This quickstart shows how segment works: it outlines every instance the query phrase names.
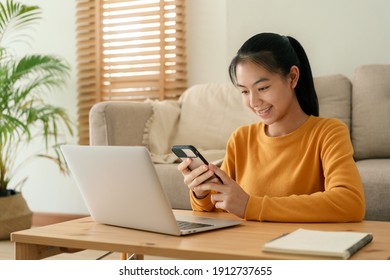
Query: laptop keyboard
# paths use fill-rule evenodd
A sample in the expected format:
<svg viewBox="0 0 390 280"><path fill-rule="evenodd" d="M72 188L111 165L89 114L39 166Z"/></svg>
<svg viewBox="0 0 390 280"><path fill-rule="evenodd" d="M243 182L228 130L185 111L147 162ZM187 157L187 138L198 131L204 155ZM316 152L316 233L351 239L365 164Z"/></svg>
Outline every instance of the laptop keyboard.
<svg viewBox="0 0 390 280"><path fill-rule="evenodd" d="M199 228L210 226L213 226L209 224L199 223L184 221L177 221L179 228L182 230L194 229Z"/></svg>

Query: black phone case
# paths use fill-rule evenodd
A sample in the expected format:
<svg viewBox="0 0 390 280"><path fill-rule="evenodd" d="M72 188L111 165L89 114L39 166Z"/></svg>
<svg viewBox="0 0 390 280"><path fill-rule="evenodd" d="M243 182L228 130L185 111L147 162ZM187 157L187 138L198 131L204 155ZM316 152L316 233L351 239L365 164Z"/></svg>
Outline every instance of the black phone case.
<svg viewBox="0 0 390 280"><path fill-rule="evenodd" d="M182 160L186 159L187 158L191 158L192 160L191 164L189 166L189 170L193 170L200 166L204 164L208 165L209 163L208 162L196 148L192 145L174 145L171 150L176 156ZM219 176L215 175L213 176L217 177L220 182L223 183ZM192 154L189 154L188 150L192 152Z"/></svg>

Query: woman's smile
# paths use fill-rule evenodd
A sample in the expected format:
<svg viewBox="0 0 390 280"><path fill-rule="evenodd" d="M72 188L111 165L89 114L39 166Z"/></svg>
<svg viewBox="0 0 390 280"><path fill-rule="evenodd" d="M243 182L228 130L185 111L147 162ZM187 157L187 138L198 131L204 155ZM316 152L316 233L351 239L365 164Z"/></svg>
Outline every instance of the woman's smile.
<svg viewBox="0 0 390 280"><path fill-rule="evenodd" d="M255 110L256 115L257 115L262 118L267 117L270 113L272 106L272 105L269 106L261 108L253 108L254 112Z"/></svg>

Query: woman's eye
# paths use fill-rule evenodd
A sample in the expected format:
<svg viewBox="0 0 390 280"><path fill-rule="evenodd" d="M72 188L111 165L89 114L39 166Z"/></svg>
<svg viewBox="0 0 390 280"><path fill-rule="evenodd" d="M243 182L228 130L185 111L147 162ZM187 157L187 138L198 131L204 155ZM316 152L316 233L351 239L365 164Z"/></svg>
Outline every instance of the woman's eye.
<svg viewBox="0 0 390 280"><path fill-rule="evenodd" d="M246 95L250 92L248 91L241 91L241 94Z"/></svg>
<svg viewBox="0 0 390 280"><path fill-rule="evenodd" d="M258 91L264 91L268 89L270 87L268 86L264 86L266 87L262 87L258 88Z"/></svg>

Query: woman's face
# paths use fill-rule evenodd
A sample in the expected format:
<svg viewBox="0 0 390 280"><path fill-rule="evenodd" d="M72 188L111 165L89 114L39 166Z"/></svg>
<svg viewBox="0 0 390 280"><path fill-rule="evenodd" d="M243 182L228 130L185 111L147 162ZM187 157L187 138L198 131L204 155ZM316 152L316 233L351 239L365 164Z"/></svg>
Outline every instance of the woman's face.
<svg viewBox="0 0 390 280"><path fill-rule="evenodd" d="M300 107L294 91L299 77L299 69L295 66L292 67L286 78L277 73L273 73L259 65L249 61L239 62L236 68L236 72L237 88L241 91L243 103L248 107L270 128L273 126L281 128L289 127L289 123L295 120L297 115L301 115L302 111Z"/></svg>

